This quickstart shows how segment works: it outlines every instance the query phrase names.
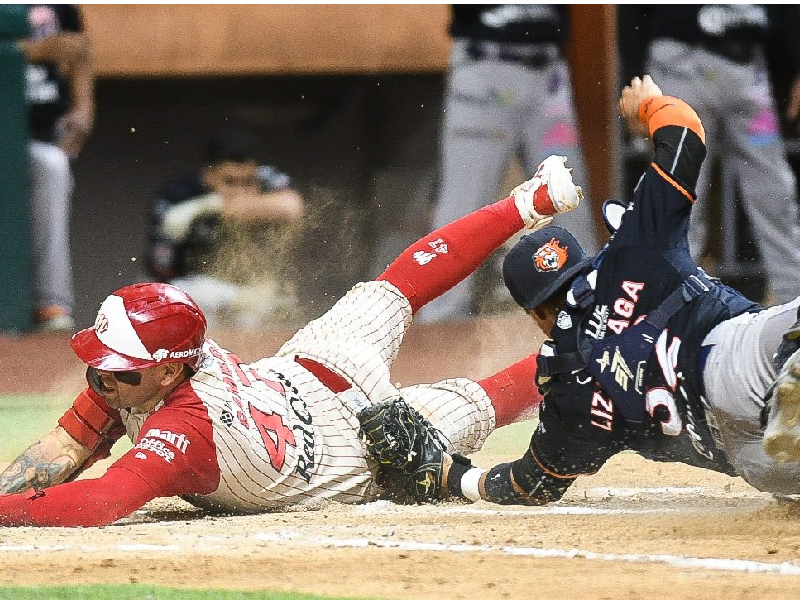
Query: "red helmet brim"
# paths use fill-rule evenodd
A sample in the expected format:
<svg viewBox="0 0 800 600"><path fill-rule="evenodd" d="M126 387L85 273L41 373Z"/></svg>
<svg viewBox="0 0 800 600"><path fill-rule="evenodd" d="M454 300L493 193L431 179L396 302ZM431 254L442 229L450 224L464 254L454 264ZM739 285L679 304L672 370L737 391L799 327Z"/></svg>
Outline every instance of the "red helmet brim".
<svg viewBox="0 0 800 600"><path fill-rule="evenodd" d="M86 364L97 369L109 371L129 371L147 367L152 365L152 360L145 360L132 357L116 352L104 344L98 339L94 327L81 330L72 336L70 344L77 356Z"/></svg>

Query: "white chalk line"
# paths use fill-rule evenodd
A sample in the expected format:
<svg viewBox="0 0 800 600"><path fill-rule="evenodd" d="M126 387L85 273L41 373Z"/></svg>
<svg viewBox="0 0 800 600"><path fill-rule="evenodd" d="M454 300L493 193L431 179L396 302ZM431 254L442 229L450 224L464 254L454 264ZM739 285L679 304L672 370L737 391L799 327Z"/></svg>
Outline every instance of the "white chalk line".
<svg viewBox="0 0 800 600"><path fill-rule="evenodd" d="M576 548L568 550L552 548L430 543L410 541L392 541L376 538L359 538L351 539L322 536L306 537L295 537L287 534L261 533L254 536L258 540L270 542L285 542L290 540L305 545L321 547L354 548L375 547L408 551L469 553L470 552L503 554L544 558L581 559L612 562L663 564L678 567L708 570L787 575L800 575L800 565L786 562L778 563L767 563L737 559L700 558L672 555L598 553Z"/></svg>
<svg viewBox="0 0 800 600"><path fill-rule="evenodd" d="M668 486L664 487L593 487L578 492L584 499L595 500L606 500L614 498L627 498L652 496L661 498L670 496L702 498L751 499L769 500L772 495L754 490L727 491L720 489L701 487L681 487ZM450 508L432 507L433 511L445 514L466 514L523 516L535 514L576 515L613 515L679 512L685 511L686 507L674 508L652 507L608 508L561 504L536 507L527 507L520 509L494 509L470 507L454 507ZM365 504L354 506L354 511L363 514L403 513L409 509L384 500L379 500Z"/></svg>
<svg viewBox="0 0 800 600"><path fill-rule="evenodd" d="M715 488L699 487L676 487L668 486L666 487L597 487L589 488L583 491L584 497L594 499L598 498L619 497L623 498L639 496L689 496L723 498L769 498L770 494L754 490L727 490Z"/></svg>
<svg viewBox="0 0 800 600"><path fill-rule="evenodd" d="M800 575L800 565L786 562L768 563L738 559L698 558L675 555L598 553L575 548L569 550L526 547L431 543L408 541L388 540L384 538L338 538L331 536L309 536L302 531L284 530L280 533L258 533L252 538L264 542L293 542L302 545L325 547L357 548L374 547L412 551L445 552L480 552L544 558L584 559L611 562L665 564L677 567L711 570L788 575ZM519 509L490 509L471 506L443 507L424 507L443 514L470 514L488 516L522 516L538 514L592 515L664 513L684 510L679 508L603 508L584 506L552 505ZM754 491L727 492L722 490L702 487L654 487L646 488L596 487L582 491L586 498L625 498L639 496L683 496L741 498L761 498L770 496ZM31 553L61 552L78 549L82 552L94 552L112 550L123 552L156 552L175 553L186 551L180 544L119 544L107 546L81 545L4 545L0 544L0 552ZM408 507L401 507L386 500L351 507L356 514L385 513L402 513ZM221 545L192 544L191 551L215 551L223 549ZM164 526L170 523L159 522L150 525Z"/></svg>
<svg viewBox="0 0 800 600"><path fill-rule="evenodd" d="M517 509L503 509L479 508L471 506L441 507L431 507L430 513L446 515L516 516L551 515L614 515L637 514L661 514L679 512L685 512L684 509L674 508L603 508L584 506L562 505L550 505L546 506L536 506ZM385 501L379 501L354 507L354 513L363 515L407 514L396 505Z"/></svg>
<svg viewBox="0 0 800 600"><path fill-rule="evenodd" d="M555 515L613 515L636 514L660 514L682 512L679 508L601 508L578 506L543 506L541 507L530 507L523 509L497 510L466 507L451 508L442 510L443 514L498 516L525 516L550 514Z"/></svg>

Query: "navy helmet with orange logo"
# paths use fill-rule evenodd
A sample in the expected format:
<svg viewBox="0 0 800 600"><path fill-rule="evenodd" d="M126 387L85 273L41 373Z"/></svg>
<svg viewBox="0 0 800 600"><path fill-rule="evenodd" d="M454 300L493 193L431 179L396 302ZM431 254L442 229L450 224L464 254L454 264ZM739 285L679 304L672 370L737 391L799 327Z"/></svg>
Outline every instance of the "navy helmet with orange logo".
<svg viewBox="0 0 800 600"><path fill-rule="evenodd" d="M528 310L540 305L560 289L565 286L591 262L575 238L565 229L555 226L549 226L521 238L505 258L503 264L503 274L505 283L516 303Z"/></svg>

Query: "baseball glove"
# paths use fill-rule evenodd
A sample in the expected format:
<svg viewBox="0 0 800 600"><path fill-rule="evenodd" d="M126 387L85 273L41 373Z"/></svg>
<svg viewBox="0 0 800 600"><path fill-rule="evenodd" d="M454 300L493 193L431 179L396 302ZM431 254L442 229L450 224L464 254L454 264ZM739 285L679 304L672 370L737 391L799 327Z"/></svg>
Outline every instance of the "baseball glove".
<svg viewBox="0 0 800 600"><path fill-rule="evenodd" d="M368 456L380 464L377 482L393 497L401 500L407 498L417 502L428 502L442 498L442 476L445 446L440 433L427 419L400 398L374 404L364 409L357 415L361 425L359 434L365 444Z"/></svg>

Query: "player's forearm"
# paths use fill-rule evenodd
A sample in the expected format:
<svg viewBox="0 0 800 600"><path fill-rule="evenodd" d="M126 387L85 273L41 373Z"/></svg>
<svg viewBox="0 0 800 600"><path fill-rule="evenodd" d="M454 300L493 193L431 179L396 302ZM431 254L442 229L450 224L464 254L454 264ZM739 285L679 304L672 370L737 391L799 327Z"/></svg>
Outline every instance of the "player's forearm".
<svg viewBox="0 0 800 600"><path fill-rule="evenodd" d="M224 199L223 214L233 219L245 222L269 222L284 223L297 222L302 218L304 210L302 198L296 190L290 189L283 189L254 195L240 195Z"/></svg>
<svg viewBox="0 0 800 600"><path fill-rule="evenodd" d="M522 219L512 196L482 208L429 234L410 246L396 259L378 279L388 281L397 287L409 300L414 311L451 288L471 273L487 258L523 227Z"/></svg>
<svg viewBox="0 0 800 600"><path fill-rule="evenodd" d="M454 462L449 467L446 478L446 488L451 496L472 501L484 500L498 504L541 505L559 500L575 479L575 477L560 476L544 469L529 450L522 458L512 463L503 463L486 470Z"/></svg>
<svg viewBox="0 0 800 600"><path fill-rule="evenodd" d="M16 494L0 497L0 526L44 526L87 527L108 525L140 508L157 495L141 477L125 469L110 469L102 478L85 480L62 484L45 491L25 494Z"/></svg>
<svg viewBox="0 0 800 600"><path fill-rule="evenodd" d="M0 476L0 494L12 494L33 489L40 490L66 481L78 467L82 465L92 452L76 442L60 426L49 434L32 445L16 458Z"/></svg>
<svg viewBox="0 0 800 600"><path fill-rule="evenodd" d="M644 99L639 108L639 118L642 123L646 123L652 137L655 151L653 161L658 167L661 174L687 193L693 201L695 194L695 190L701 167L706 155L705 134L702 124L696 112L685 101L667 96L657 96Z"/></svg>
<svg viewBox="0 0 800 600"><path fill-rule="evenodd" d="M705 144L705 133L699 117L693 108L677 97L663 96L652 96L643 100L639 106L638 117L641 122L646 124L651 135L663 127L674 126L687 128L696 134L701 141Z"/></svg>
<svg viewBox="0 0 800 600"><path fill-rule="evenodd" d="M78 54L70 79L70 83L72 110L77 110L83 112L93 120L95 111L94 92L94 61L90 43L87 37L84 35L84 43L83 50Z"/></svg>

